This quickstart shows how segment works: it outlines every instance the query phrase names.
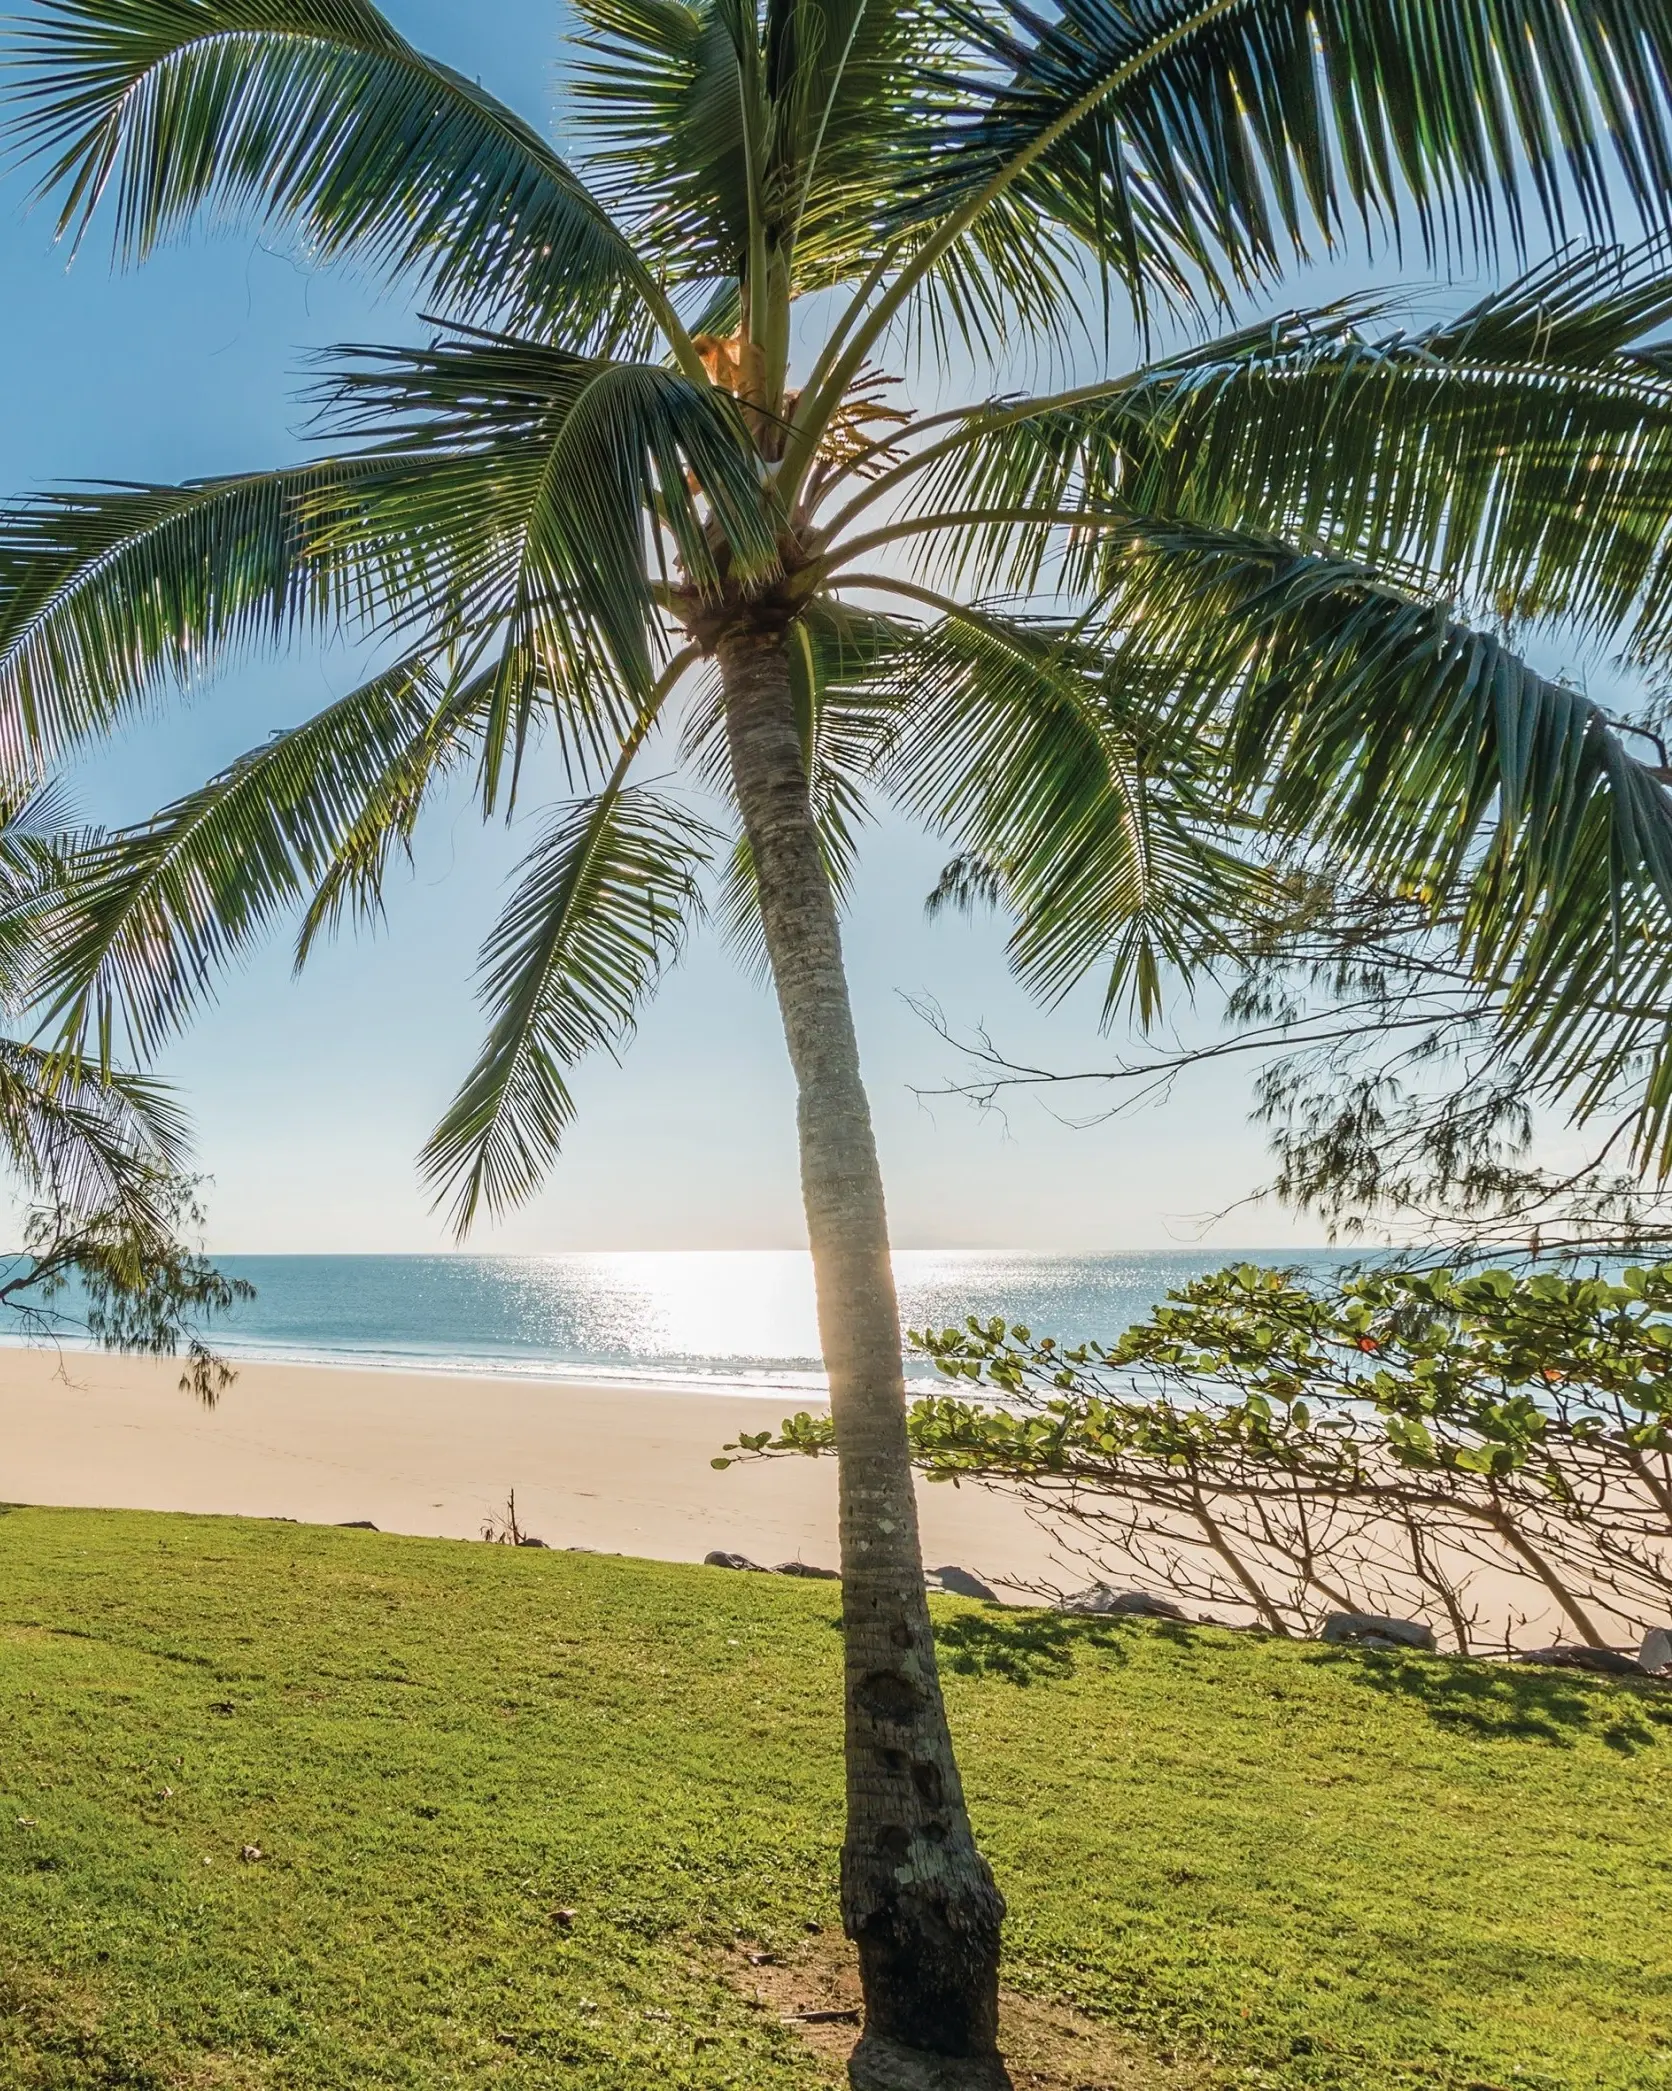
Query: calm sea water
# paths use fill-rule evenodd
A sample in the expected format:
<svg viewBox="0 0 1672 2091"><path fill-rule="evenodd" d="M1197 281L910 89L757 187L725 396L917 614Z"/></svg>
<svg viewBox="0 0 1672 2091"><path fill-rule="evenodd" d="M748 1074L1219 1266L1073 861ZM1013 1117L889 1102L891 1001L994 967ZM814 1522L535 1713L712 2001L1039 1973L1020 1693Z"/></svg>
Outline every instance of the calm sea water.
<svg viewBox="0 0 1672 2091"><path fill-rule="evenodd" d="M689 1390L817 1395L821 1387L810 1263L804 1253L723 1251L509 1256L446 1255L229 1257L217 1259L224 1270L254 1282L259 1296L213 1332L218 1347L250 1358L565 1380L659 1382ZM1052 1255L999 1252L901 1252L895 1258L906 1326L957 1324L966 1314L999 1315L1071 1341L1112 1338L1189 1277L1243 1258L1334 1269L1342 1259L1321 1253L1218 1250L1209 1254ZM935 1376L919 1362L907 1369L928 1382Z"/></svg>

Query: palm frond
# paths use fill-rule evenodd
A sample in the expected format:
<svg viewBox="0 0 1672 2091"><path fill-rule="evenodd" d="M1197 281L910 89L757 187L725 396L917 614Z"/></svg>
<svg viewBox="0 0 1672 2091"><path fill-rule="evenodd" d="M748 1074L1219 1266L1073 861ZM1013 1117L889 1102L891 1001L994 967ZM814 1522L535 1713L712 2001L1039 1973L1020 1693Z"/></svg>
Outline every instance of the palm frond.
<svg viewBox="0 0 1672 2091"><path fill-rule="evenodd" d="M287 470L166 486L112 486L41 496L0 511L0 767L14 775L33 775L79 739L107 728L171 683L190 684L232 646L274 644L295 632L357 614L368 602L355 577L325 557L309 523L310 512L328 511L362 466L324 462Z"/></svg>
<svg viewBox="0 0 1672 2091"><path fill-rule="evenodd" d="M374 437L366 451L284 471L167 487L113 487L41 497L0 513L0 766L35 774L60 751L176 683L189 684L235 649L355 624L403 645L485 644L509 628L494 753L526 734L537 703L565 728L577 763L611 739L654 674L651 646L659 625L652 557L664 531L698 589L716 572L698 496L724 521L741 573L777 558L754 464L729 401L659 366L621 364L493 338L467 337L427 351L369 351L336 373L329 389L341 429Z"/></svg>
<svg viewBox="0 0 1672 2091"><path fill-rule="evenodd" d="M966 42L965 60L925 86L943 121L918 133L925 143L916 182L901 185L901 226L940 221L1006 191L1073 230L1105 258L1142 310L1159 298L1227 300L1231 287L1271 278L1290 256L1335 241L1352 220L1395 227L1413 217L1427 254L1488 250L1502 237L1519 247L1531 213L1558 237L1570 226L1605 237L1623 206L1650 230L1667 226L1672 188L1672 25L1662 0L1410 0L1394 7L1349 0L1169 0L1069 0L1049 14L1019 0L988 8L956 0L950 11Z"/></svg>
<svg viewBox="0 0 1672 2091"><path fill-rule="evenodd" d="M321 260L347 254L396 276L416 276L430 299L458 316L617 338L645 334L647 275L629 243L567 165L533 129L478 85L413 48L367 0L42 0L19 34L18 138L28 156L45 163L40 189L60 197L60 230L79 232L109 194L118 251L138 260L206 209L293 230Z"/></svg>
<svg viewBox="0 0 1672 2091"><path fill-rule="evenodd" d="M927 346L937 364L948 363L954 350L980 367L996 365L1017 345L1026 343L1035 351L1047 344L1060 351L1089 340L1102 306L1094 270L1088 267L1084 246L1069 230L1020 201L1007 197L997 199L937 260L901 314L905 347ZM904 244L901 261L908 261L915 242Z"/></svg>
<svg viewBox="0 0 1672 2091"><path fill-rule="evenodd" d="M571 87L584 133L598 140L591 162L600 193L688 277L739 278L744 272L749 242L750 200L743 85L736 43L716 8L689 5L687 0L585 0Z"/></svg>
<svg viewBox="0 0 1672 2091"><path fill-rule="evenodd" d="M293 962L300 972L320 938L336 935L346 922L373 923L381 918L390 865L398 856L410 864L417 823L437 791L474 753L482 760L503 669L502 660L474 673L437 675L433 669L414 668L415 676L434 684L431 707L414 706L409 739L399 742L400 725L373 760L382 763L368 783L360 786L358 806L322 862L310 855L313 888L298 933Z"/></svg>
<svg viewBox="0 0 1672 2091"><path fill-rule="evenodd" d="M1235 797L1257 814L1269 847L1298 847L1393 890L1463 905L1461 957L1506 1009L1506 1038L1531 1079L1548 1080L1582 1110L1601 1099L1635 1057L1651 1062L1639 1141L1672 1163L1672 1035L1667 925L1672 914L1672 802L1664 772L1639 760L1604 709L1578 691L1540 675L1496 636L1462 625L1448 608L1366 569L1264 539L1152 522L1109 561L1110 672L1170 697L1179 715L1213 737Z"/></svg>
<svg viewBox="0 0 1672 2091"><path fill-rule="evenodd" d="M1009 952L1019 976L1048 1002L1058 1000L1094 969L1103 971L1106 1021L1129 1004L1146 1024L1158 1014L1164 973L1192 976L1224 954L1256 875L1234 852L1196 772L1203 763L1190 738L1173 735L1165 708L1138 700L1075 626L983 608L931 625L899 662L900 681L912 700L889 779L900 800L960 845L964 875L948 883L941 902L996 892L1017 917Z"/></svg>
<svg viewBox="0 0 1672 2091"><path fill-rule="evenodd" d="M867 0L769 0L765 12L766 85L773 113L770 182L796 213L790 225L800 269L812 280L830 281L870 261L858 236L862 216L855 207L864 198L865 245L875 249L875 231L912 116L922 69L950 46L945 28L932 7Z"/></svg>
<svg viewBox="0 0 1672 2091"><path fill-rule="evenodd" d="M1116 380L1052 400L1000 402L981 410L854 507L901 486L904 515L1057 516L1106 508L1270 534L1375 564L1394 557L1492 617L1578 619L1595 632L1648 649L1663 628L1671 578L1663 522L1672 509L1672 373L1645 340L1672 315L1672 253L1661 242L1633 253L1609 250L1559 255L1454 319L1415 331L1372 331L1388 300L1359 298L1275 319ZM978 522L958 534L954 557L985 586L1031 587L1065 532L1059 523ZM1095 529L1081 535L1079 570L1097 561Z"/></svg>
<svg viewBox="0 0 1672 2091"><path fill-rule="evenodd" d="M46 929L63 905L72 854L92 840L93 830L72 823L68 790L58 778L37 787L31 781L0 781L0 1010L19 1015L35 1000Z"/></svg>
<svg viewBox="0 0 1672 2091"><path fill-rule="evenodd" d="M653 643L660 626L653 559L672 550L699 595L717 579L714 531L723 535L737 576L768 572L779 556L754 454L730 398L664 367L580 356L534 342L481 334L456 334L427 349L338 351L336 371L323 388L331 429L370 441L359 509L344 506L326 540L339 555L389 575L388 617L486 635L505 627L516 642L505 658L521 670L502 689L503 719L526 718L535 674L561 693L581 744L618 739L654 677Z"/></svg>
<svg viewBox="0 0 1672 2091"><path fill-rule="evenodd" d="M1240 793L1259 795L1263 818L1272 829L1342 852L1383 885L1415 876L1450 886L1490 830L1500 849L1527 844L1534 879L1559 882L1594 798L1611 804L1622 851L1672 902L1672 805L1656 775L1632 756L1602 708L1579 691L1540 675L1497 636L1465 626L1445 605L1366 567L1271 540L1161 518L1111 528L1102 616L1118 633L1113 657L1151 688L1166 687L1184 718L1219 718L1225 757Z"/></svg>
<svg viewBox="0 0 1672 2091"><path fill-rule="evenodd" d="M120 1022L137 1056L147 1057L207 994L216 973L242 952L285 910L312 900L302 948L350 902L375 906L387 852L409 833L423 795L480 732L489 697L485 676L456 687L435 663L418 657L385 670L298 728L281 733L142 825L104 838L80 854L62 915L51 929L41 989L69 1047L80 1050L91 1032L107 1062L112 1028Z"/></svg>
<svg viewBox="0 0 1672 2091"><path fill-rule="evenodd" d="M639 787L612 782L603 792L563 806L522 867L521 879L484 947L480 988L492 1025L477 1062L424 1149L421 1166L442 1195L450 1195L453 1220L462 1234L483 1208L499 1212L531 1195L543 1178L576 1111L568 1073L583 1056L598 1048L613 1052L632 1031L638 1010L681 947L686 926L700 906L700 879L717 838L708 826L675 802Z"/></svg>
<svg viewBox="0 0 1672 2091"><path fill-rule="evenodd" d="M922 65L948 42L931 9L858 0L771 0L763 22L731 0L585 0L574 91L585 133L597 143L588 167L613 210L638 230L672 281L746 276L755 219L763 250L779 256L802 292L836 283L869 266L892 192L891 170L913 111Z"/></svg>
<svg viewBox="0 0 1672 2091"><path fill-rule="evenodd" d="M0 1150L25 1193L51 1207L63 1226L124 1212L149 1220L159 1173L177 1171L189 1155L189 1126L175 1098L164 1085L127 1071L93 1069L14 1038L0 1038Z"/></svg>

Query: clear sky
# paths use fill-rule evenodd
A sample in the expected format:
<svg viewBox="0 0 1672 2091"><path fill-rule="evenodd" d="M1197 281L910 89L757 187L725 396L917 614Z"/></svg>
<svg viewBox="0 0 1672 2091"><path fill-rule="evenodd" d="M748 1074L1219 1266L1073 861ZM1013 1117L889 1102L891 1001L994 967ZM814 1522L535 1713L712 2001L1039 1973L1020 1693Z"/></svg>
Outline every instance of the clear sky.
<svg viewBox="0 0 1672 2091"><path fill-rule="evenodd" d="M295 981L282 937L240 974L160 1063L194 1109L210 1190L211 1244L224 1251L387 1251L444 1246L447 1232L418 1183L412 1157L476 1049L473 957L527 834L484 830L464 798L432 817L412 878L397 883L383 932L329 948ZM1164 1105L1085 1129L1023 1102L1001 1119L914 1094L958 1072L958 1058L914 1015L905 997L935 997L958 1028L983 1022L1012 1054L1064 1067L1098 1064L1122 1045L1097 1037L1095 994L1044 1015L1007 975L1000 923L925 923L921 905L947 850L886 815L872 831L846 937L897 1242L918 1247L1161 1247L1202 1238L1203 1217L1236 1201L1262 1173L1263 1137L1247 1123L1247 1070L1191 1075ZM340 342L412 338L409 306L344 274L314 275L246 233L201 237L129 276L113 276L98 233L69 270L44 209L25 216L27 183L14 172L0 183L0 273L8 322L0 334L0 490L15 492L77 477L165 479L280 463L297 452L306 417L297 397L307 350ZM790 1085L774 1007L711 934L699 938L651 1008L622 1066L600 1061L579 1077L585 1113L545 1194L499 1228L480 1228L471 1246L510 1249L798 1246L802 1240ZM133 730L74 773L80 809L99 820L135 819L352 685L354 658L341 651L236 666L190 702ZM541 121L553 119L561 14L542 0L393 0L402 30ZM1265 1206L1222 1220L1207 1238L1225 1246L1316 1240L1317 1230Z"/></svg>

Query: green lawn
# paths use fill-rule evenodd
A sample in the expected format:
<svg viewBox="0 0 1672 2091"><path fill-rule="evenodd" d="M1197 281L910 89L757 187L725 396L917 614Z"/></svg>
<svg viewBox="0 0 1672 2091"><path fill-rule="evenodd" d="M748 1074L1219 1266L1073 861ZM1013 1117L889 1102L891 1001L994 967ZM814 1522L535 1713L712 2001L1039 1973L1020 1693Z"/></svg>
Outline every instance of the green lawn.
<svg viewBox="0 0 1672 2091"><path fill-rule="evenodd" d="M26 1509L0 1515L0 2085L33 2087L562 2085L565 2091L804 2090L822 2079L793 2034L726 1986L720 1949L742 1933L785 1949L832 1920L838 1790L836 1597L832 1587L639 1562L243 1521ZM1226 1632L1063 1620L936 1601L951 1704L978 1827L1011 1901L1009 1980L1140 2031L1157 2052L1210 2056L1229 2082L1291 2086L1672 2086L1672 1691L1268 1641Z"/></svg>

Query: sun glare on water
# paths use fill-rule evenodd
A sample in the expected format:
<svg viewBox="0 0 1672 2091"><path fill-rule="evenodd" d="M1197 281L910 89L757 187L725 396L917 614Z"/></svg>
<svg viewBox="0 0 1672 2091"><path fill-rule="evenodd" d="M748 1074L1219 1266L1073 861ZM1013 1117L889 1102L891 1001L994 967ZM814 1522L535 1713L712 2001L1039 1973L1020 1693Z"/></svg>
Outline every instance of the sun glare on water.
<svg viewBox="0 0 1672 2091"><path fill-rule="evenodd" d="M656 1251L553 1256L522 1265L523 1282L538 1288L543 1271L587 1348L645 1357L817 1360L819 1346L811 1265L806 1253L793 1251Z"/></svg>

